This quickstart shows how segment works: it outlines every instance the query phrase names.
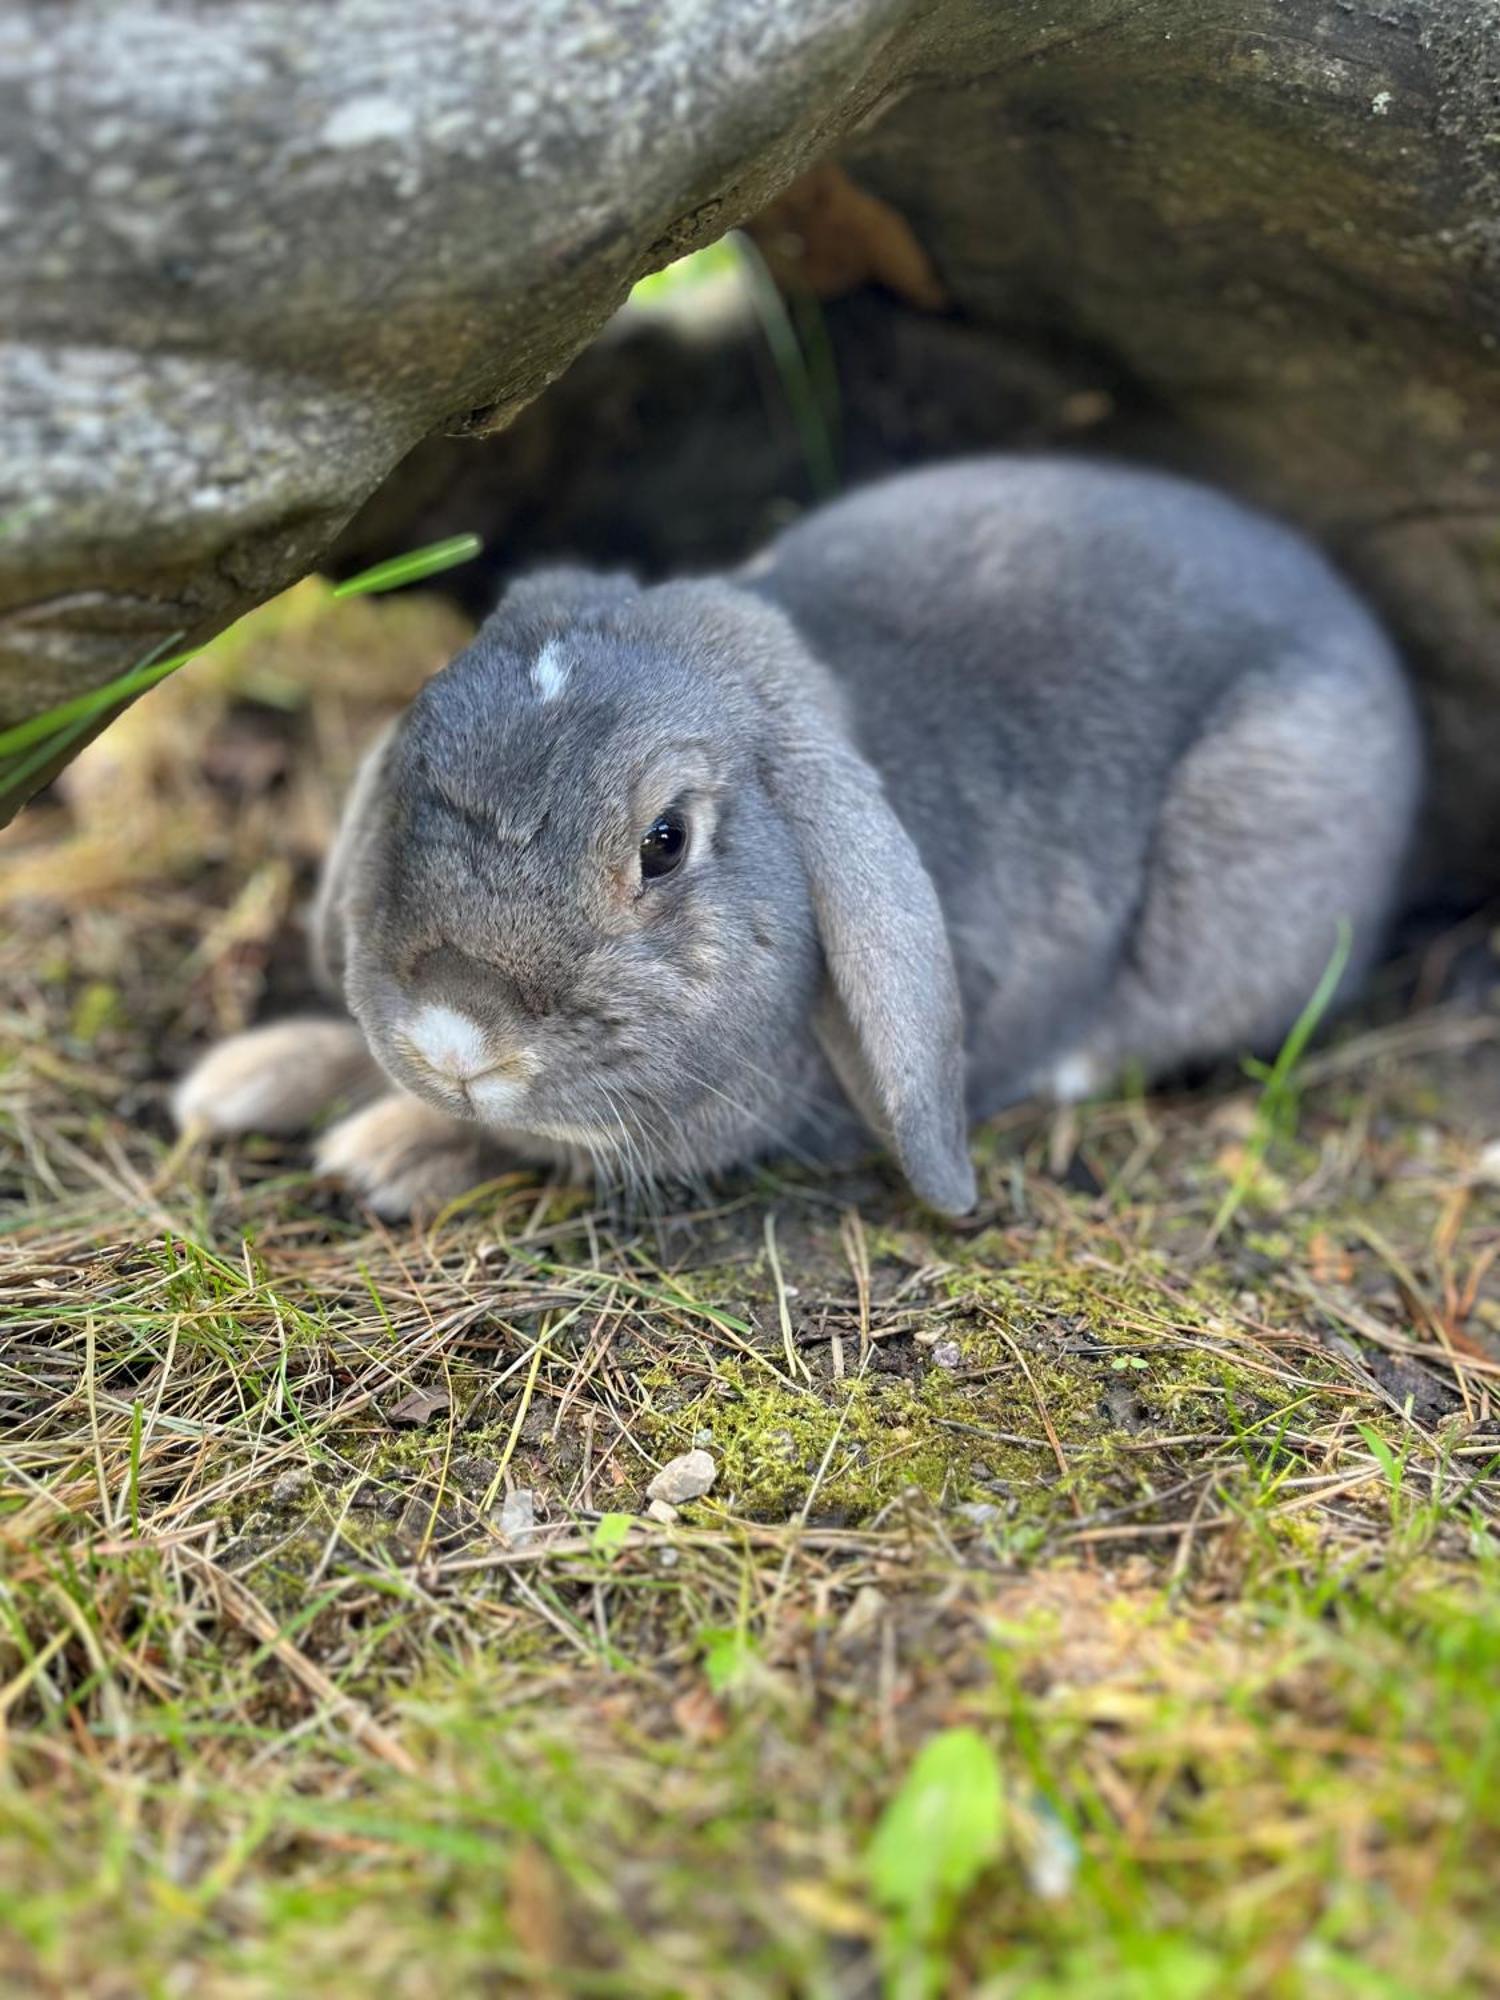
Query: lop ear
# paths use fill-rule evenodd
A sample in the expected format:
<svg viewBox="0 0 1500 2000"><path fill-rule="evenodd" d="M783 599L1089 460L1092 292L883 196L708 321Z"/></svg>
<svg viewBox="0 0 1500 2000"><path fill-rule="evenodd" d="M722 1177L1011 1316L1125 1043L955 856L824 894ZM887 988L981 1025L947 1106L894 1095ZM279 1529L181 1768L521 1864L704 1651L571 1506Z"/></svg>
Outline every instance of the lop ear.
<svg viewBox="0 0 1500 2000"><path fill-rule="evenodd" d="M818 1035L841 1083L864 1118L890 1147L915 1193L939 1211L959 1215L975 1205L976 1185L968 1151L962 1013L954 962L937 893L913 842L894 814L875 769L841 738L832 721L803 711L795 742L786 743L773 787L798 836L830 980L816 1018Z"/></svg>

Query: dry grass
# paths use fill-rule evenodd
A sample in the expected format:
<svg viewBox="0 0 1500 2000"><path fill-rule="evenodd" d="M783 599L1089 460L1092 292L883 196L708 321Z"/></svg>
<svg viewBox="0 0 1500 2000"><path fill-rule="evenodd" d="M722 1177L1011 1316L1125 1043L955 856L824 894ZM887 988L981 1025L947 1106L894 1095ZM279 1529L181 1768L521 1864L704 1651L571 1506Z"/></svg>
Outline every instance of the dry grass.
<svg viewBox="0 0 1500 2000"><path fill-rule="evenodd" d="M1500 1125L1500 1020L1477 1000L1372 1017L1308 1063L1298 1135L1275 1143L1218 1243L1210 1224L1258 1138L1246 1089L1013 1118L982 1140L983 1207L972 1229L934 1227L879 1168L831 1182L768 1174L726 1189L713 1207L632 1225L518 1175L420 1232L376 1228L270 1142L185 1157L169 1140L162 1087L192 1045L298 993L297 911L328 824L330 792L376 713L452 644L444 613L419 601L337 607L305 588L230 651L151 697L9 836L0 978L7 1219L0 1270L0 1968L10 1990L62 1994L445 1994L1163 1996L1489 1993L1500 1983L1496 1508L1500 1501L1500 1207L1482 1152ZM1004 1828L952 1891L920 1910L867 1865L871 1838L921 1743L964 1723L991 1745L1004 1783ZM698 1440L719 1460L716 1491L665 1526L643 1516L652 1470Z"/></svg>

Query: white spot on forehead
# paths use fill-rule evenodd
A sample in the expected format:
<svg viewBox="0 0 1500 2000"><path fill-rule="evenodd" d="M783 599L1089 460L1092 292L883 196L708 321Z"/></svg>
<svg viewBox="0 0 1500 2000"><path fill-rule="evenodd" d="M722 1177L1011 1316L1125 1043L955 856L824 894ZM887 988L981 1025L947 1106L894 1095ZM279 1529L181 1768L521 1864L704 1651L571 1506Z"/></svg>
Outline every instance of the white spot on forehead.
<svg viewBox="0 0 1500 2000"><path fill-rule="evenodd" d="M422 1006L404 1027L405 1038L416 1053L437 1072L456 1081L462 1081L484 1070L492 1061L484 1032L470 1017L446 1005L429 1003Z"/></svg>
<svg viewBox="0 0 1500 2000"><path fill-rule="evenodd" d="M567 682L569 667L559 654L555 641L548 641L541 650L532 668L531 676L533 684L544 703L552 701L562 691Z"/></svg>

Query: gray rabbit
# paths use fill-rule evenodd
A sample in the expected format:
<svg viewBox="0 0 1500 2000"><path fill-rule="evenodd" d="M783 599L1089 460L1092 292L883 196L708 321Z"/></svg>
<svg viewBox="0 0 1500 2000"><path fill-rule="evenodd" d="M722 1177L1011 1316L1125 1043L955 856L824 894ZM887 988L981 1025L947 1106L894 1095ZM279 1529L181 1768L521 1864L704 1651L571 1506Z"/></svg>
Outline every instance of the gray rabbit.
<svg viewBox="0 0 1500 2000"><path fill-rule="evenodd" d="M1379 944L1411 829L1420 773L1419 734L1396 658L1371 618L1307 542L1225 498L1167 476L1077 461L1008 456L925 470L869 487L809 515L734 577L642 588L627 579L559 568L517 582L465 652L431 680L366 759L325 871L314 921L321 964L352 1019L284 1022L221 1043L178 1086L178 1121L210 1132L307 1130L339 1104L360 1104L325 1132L318 1158L386 1216L433 1208L483 1177L490 1154L672 1181L770 1154L831 1161L881 1140L924 1201L955 1214L975 1201L967 1125L1028 1093L1086 1094L1131 1064L1152 1076L1214 1054L1275 1046L1329 963L1341 918L1353 926L1352 979Z"/></svg>

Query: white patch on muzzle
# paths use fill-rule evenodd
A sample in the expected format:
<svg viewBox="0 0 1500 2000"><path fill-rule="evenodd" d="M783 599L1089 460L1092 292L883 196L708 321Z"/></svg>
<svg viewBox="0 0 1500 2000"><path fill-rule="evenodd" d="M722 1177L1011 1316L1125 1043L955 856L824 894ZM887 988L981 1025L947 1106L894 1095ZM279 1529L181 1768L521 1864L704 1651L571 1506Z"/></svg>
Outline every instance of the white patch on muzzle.
<svg viewBox="0 0 1500 2000"><path fill-rule="evenodd" d="M405 1039L415 1054L438 1074L454 1082L462 1083L484 1071L493 1061L484 1032L470 1017L446 1005L430 1002L419 1008L403 1031Z"/></svg>

